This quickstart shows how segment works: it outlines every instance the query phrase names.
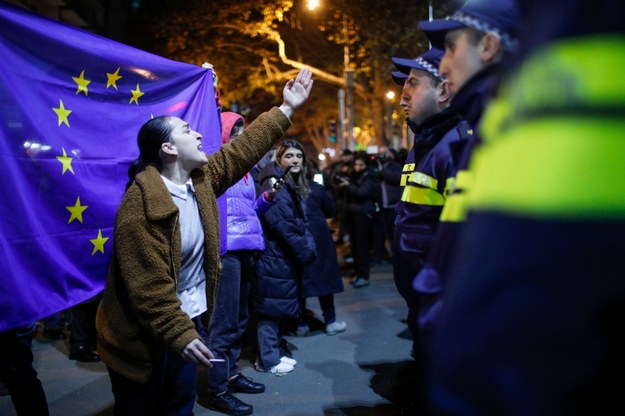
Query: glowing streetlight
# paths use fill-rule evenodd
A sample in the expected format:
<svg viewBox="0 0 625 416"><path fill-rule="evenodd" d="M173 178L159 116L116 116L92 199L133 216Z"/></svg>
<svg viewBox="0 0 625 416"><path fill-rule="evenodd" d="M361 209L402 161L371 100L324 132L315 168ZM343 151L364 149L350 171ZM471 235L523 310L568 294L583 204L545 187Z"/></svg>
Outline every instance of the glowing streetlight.
<svg viewBox="0 0 625 416"><path fill-rule="evenodd" d="M393 113L393 105L396 95L394 91L390 90L385 93L386 101L387 99L386 108L386 116L385 114L386 121L385 132L384 137L387 145L394 145L393 140L393 121L392 117Z"/></svg>
<svg viewBox="0 0 625 416"><path fill-rule="evenodd" d="M350 66L347 18L344 14L342 18L344 37L344 48L343 64L344 68L343 73L344 83L343 88L338 91L339 108L341 147L343 149L349 148L345 143L345 132L347 132L350 150L355 150L354 131L354 122L355 118L354 111L354 100L353 96L354 84L353 76L354 71ZM307 7L309 11L313 11L319 7L319 0L307 0ZM345 107L347 107L348 114L347 119L348 122L346 126Z"/></svg>

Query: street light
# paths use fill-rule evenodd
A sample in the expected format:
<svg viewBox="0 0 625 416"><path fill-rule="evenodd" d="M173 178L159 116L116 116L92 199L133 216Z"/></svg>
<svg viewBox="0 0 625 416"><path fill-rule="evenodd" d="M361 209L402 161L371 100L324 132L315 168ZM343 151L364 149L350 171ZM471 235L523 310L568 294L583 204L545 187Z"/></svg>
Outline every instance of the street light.
<svg viewBox="0 0 625 416"><path fill-rule="evenodd" d="M348 29L346 16L343 14L344 48L344 75L343 89L338 90L339 110L340 126L341 148L345 150L346 146L344 134L348 133L349 148L353 151L355 150L354 131L354 122L355 118L353 92L354 88L353 75L354 70L350 68L349 50L348 41ZM308 0L307 4L308 10L313 11L319 6L319 0ZM346 127L345 105L348 111L347 118L348 122Z"/></svg>
<svg viewBox="0 0 625 416"><path fill-rule="evenodd" d="M387 125L386 128L387 133L386 135L388 143L386 144L396 148L393 138L393 105L392 105L395 99L395 92L391 90L388 90L385 95L387 102L386 109L387 107L386 116Z"/></svg>
<svg viewBox="0 0 625 416"><path fill-rule="evenodd" d="M354 117L355 119L354 111L353 88L353 71L350 66L348 39L348 30L346 17L343 15L344 41L344 71L346 98L346 103L348 110L348 125L347 127L350 150L355 151L354 132Z"/></svg>

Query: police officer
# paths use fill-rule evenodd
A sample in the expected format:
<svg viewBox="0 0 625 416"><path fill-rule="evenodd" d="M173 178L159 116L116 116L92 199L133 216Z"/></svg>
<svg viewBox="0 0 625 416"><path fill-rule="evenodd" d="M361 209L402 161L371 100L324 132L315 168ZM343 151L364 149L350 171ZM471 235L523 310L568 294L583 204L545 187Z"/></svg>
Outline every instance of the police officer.
<svg viewBox="0 0 625 416"><path fill-rule="evenodd" d="M412 280L423 264L433 236L451 184L455 175L455 170L452 162L450 145L462 141L465 134L460 132L467 127L463 125L459 127L459 117L447 108L450 96L449 84L439 73L438 68L443 52L438 49L430 49L415 59L396 58L392 59L400 74L394 72L393 80L403 86L400 104L408 120L408 124L415 135L413 144L402 170L402 196L396 207L397 213L394 237L394 279L398 290L407 303L408 309L408 327L413 338L412 354L419 364L424 365L424 358L422 342L416 323L416 317L418 310L418 300L412 288Z"/></svg>

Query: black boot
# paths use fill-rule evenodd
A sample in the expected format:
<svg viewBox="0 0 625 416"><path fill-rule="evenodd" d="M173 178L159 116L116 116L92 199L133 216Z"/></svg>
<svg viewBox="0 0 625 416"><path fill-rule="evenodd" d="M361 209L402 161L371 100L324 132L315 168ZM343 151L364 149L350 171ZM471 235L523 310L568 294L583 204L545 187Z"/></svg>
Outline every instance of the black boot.
<svg viewBox="0 0 625 416"><path fill-rule="evenodd" d="M253 406L247 404L237 398L228 392L210 398L209 408L232 416L241 416L253 414Z"/></svg>
<svg viewBox="0 0 625 416"><path fill-rule="evenodd" d="M258 383L240 373L228 381L228 386L231 391L236 392L253 394L262 393L265 391L265 384Z"/></svg>
<svg viewBox="0 0 625 416"><path fill-rule="evenodd" d="M69 359L78 361L83 362L101 362L100 358L98 354L93 352L89 349L84 346L80 346L78 347L72 348L69 355Z"/></svg>

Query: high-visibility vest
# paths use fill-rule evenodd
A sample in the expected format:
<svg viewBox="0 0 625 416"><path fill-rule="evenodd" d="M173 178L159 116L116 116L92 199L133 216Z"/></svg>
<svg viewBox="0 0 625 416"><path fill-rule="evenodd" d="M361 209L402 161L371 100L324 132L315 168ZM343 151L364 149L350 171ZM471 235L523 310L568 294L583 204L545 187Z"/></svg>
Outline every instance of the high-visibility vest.
<svg viewBox="0 0 625 416"><path fill-rule="evenodd" d="M590 220L620 219L625 217L625 82L622 72L625 67L625 37L604 35L553 43L532 55L506 83L499 97L491 103L484 117L481 131L484 143L474 154L471 165L473 180L469 201L470 209L533 217Z"/></svg>

